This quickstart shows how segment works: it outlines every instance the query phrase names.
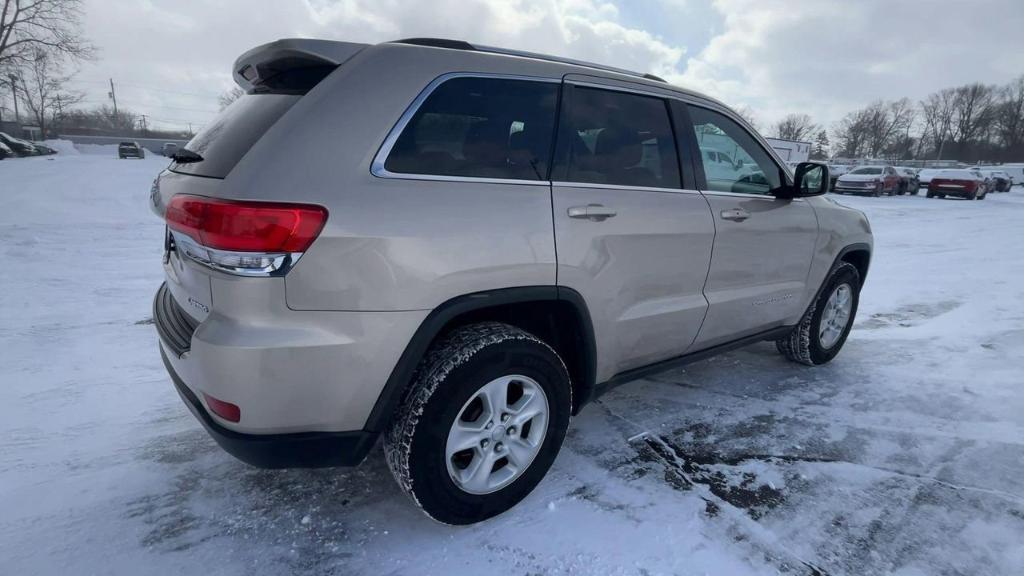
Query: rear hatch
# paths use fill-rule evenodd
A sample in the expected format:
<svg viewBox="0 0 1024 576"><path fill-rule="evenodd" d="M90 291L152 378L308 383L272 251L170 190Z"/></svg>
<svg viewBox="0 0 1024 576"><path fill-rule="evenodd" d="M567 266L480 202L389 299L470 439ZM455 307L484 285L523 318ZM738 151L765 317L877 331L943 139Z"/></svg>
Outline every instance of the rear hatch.
<svg viewBox="0 0 1024 576"><path fill-rule="evenodd" d="M305 94L339 66L367 46L363 44L319 40L285 39L260 46L240 56L233 65L234 80L246 92L205 126L175 155L170 170L180 173L213 178L224 178L258 140Z"/></svg>
<svg viewBox="0 0 1024 576"><path fill-rule="evenodd" d="M311 40L280 40L254 49L244 54L234 63L234 79L246 92L174 154L172 164L157 179L151 192L152 209L160 216L167 218L167 208L175 196L190 197L208 200L223 198L222 182L257 141L295 105L310 90L340 65L363 49L364 44ZM217 272L251 277L281 275L299 254L295 254L295 243L283 244L272 254L252 252L241 242L242 249L223 249L223 244L232 245L231 239L219 235L220 250L209 250L200 234L181 226L179 210L176 230L168 229L165 235L165 253L164 260L167 289L182 312L199 323L213 310L211 276ZM254 261L277 267L265 274L243 268ZM235 268L224 265L226 257L244 265ZM279 253L288 254L270 263ZM221 259L207 258L215 253Z"/></svg>

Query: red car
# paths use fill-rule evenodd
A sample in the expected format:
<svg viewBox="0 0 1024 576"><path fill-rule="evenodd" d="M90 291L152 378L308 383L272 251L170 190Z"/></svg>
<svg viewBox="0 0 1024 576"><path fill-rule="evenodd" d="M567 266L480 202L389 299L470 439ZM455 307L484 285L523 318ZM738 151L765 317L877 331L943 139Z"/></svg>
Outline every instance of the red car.
<svg viewBox="0 0 1024 576"><path fill-rule="evenodd" d="M978 175L968 170L950 169L944 170L933 176L929 184L926 196L930 198L935 197L944 198L948 196L958 196L970 200L983 200L988 192L985 182L979 179Z"/></svg>

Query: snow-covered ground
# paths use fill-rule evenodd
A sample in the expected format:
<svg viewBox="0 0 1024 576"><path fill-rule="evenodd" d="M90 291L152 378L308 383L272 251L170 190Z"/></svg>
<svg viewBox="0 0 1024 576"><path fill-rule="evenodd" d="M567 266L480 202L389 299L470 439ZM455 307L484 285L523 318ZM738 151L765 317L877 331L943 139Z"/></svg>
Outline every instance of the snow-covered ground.
<svg viewBox="0 0 1024 576"><path fill-rule="evenodd" d="M145 207L151 181L164 159L126 160L96 154L0 161L0 255L0 573L9 574L678 574L1022 574L1024 563L1024 188L975 202L904 197L838 199L868 212L876 234L876 253L854 332L836 361L814 370L787 363L766 343L623 386L589 407L572 424L569 437L549 476L529 498L508 514L477 526L453 529L430 522L399 493L378 450L357 470L261 471L237 462L217 448L179 401L161 365L150 315L150 299L161 281L162 224Z"/></svg>

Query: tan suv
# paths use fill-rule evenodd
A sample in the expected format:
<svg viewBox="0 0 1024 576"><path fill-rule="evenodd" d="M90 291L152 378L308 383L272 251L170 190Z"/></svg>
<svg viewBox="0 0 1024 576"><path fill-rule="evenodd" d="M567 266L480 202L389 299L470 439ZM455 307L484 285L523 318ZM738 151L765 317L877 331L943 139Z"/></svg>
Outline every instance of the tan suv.
<svg viewBox="0 0 1024 576"><path fill-rule="evenodd" d="M182 398L221 446L243 461L266 468L357 465L383 434L386 458L399 484L432 518L453 525L480 521L510 508L537 486L558 453L572 415L616 384L743 345L770 339L791 360L814 366L835 357L851 329L873 244L865 215L822 197L830 179L823 164L799 164L794 176L745 120L720 103L646 74L448 40L414 39L373 45L311 40L283 40L252 49L234 64L235 81L248 92L179 151L151 190L153 209L166 220L165 281L153 307L164 361ZM729 161L705 165L708 150Z"/></svg>

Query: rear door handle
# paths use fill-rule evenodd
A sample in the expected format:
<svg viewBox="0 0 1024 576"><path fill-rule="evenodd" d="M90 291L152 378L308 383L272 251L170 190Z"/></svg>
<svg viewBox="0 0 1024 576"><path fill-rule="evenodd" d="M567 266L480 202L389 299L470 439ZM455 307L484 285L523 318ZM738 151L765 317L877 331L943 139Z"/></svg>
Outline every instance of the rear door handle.
<svg viewBox="0 0 1024 576"><path fill-rule="evenodd" d="M743 209L731 209L729 210L723 210L720 214L722 219L741 222L747 219L751 216L750 213Z"/></svg>
<svg viewBox="0 0 1024 576"><path fill-rule="evenodd" d="M617 215L617 212L600 204L590 204L583 206L574 206L568 208L567 213L570 218L583 219L600 222Z"/></svg>

